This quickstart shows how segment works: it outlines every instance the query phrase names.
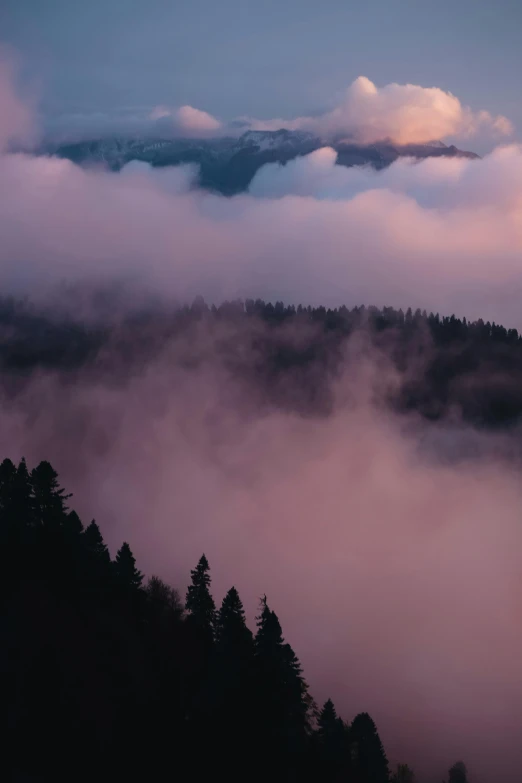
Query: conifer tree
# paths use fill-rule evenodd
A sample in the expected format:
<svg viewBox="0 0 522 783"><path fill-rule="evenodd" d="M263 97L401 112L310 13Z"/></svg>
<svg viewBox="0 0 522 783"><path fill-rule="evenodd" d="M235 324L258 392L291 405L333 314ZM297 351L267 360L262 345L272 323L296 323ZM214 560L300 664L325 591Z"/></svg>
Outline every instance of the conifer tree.
<svg viewBox="0 0 522 783"><path fill-rule="evenodd" d="M260 679L262 698L265 704L265 709L274 716L274 728L295 741L304 738L310 727L309 722L310 699L307 686L302 675L302 670L298 659L290 645L284 642L282 631L277 615L269 608L265 596L261 602L261 613L257 619L257 633L255 639L255 652Z"/></svg>
<svg viewBox="0 0 522 783"><path fill-rule="evenodd" d="M256 707L254 669L254 645L253 636L246 624L244 609L236 588L232 587L225 596L216 618L216 642L211 675L210 698L213 703L212 708L219 717L220 725L216 733L217 745L217 752L223 760L228 756L228 764L231 774L240 773L241 767L235 749L239 743L247 755L255 753L253 713Z"/></svg>
<svg viewBox="0 0 522 783"><path fill-rule="evenodd" d="M33 525L35 521L34 504L34 496L30 478L25 459L22 458L10 483L10 488L8 500L9 509L8 514L18 525L27 526Z"/></svg>
<svg viewBox="0 0 522 783"><path fill-rule="evenodd" d="M115 572L120 583L126 587L133 589L140 588L143 578L142 574L135 566L136 561L128 543L124 542L121 548L118 551L114 563Z"/></svg>
<svg viewBox="0 0 522 783"><path fill-rule="evenodd" d="M17 476L17 469L11 460L5 459L0 465L0 568L1 572L0 581L9 581L9 575L12 569L17 570L17 559L20 552L19 546L24 536L24 516L19 514L19 510L15 501L14 494ZM30 487L28 487L29 498L30 500Z"/></svg>
<svg viewBox="0 0 522 783"><path fill-rule="evenodd" d="M84 530L83 525L77 513L73 509L66 515L66 519L65 523L67 531L73 535L81 535Z"/></svg>
<svg viewBox="0 0 522 783"><path fill-rule="evenodd" d="M253 636L246 624L244 608L236 588L232 587L227 593L224 598L216 619L216 639L218 646L222 652L236 656L253 652Z"/></svg>
<svg viewBox="0 0 522 783"><path fill-rule="evenodd" d="M415 777L414 773L411 769L407 764L398 764L396 770L392 776L391 783L415 783Z"/></svg>
<svg viewBox="0 0 522 783"><path fill-rule="evenodd" d="M217 692L221 694L222 699L228 701L228 706L232 708L232 703L244 702L246 698L251 698L252 681L254 662L254 645L253 636L246 624L244 608L236 588L232 587L225 596L216 617L216 671L215 678L218 684Z"/></svg>
<svg viewBox="0 0 522 783"><path fill-rule="evenodd" d="M17 469L14 464L10 459L4 459L0 465L0 517L3 527L7 525L8 521L12 518L12 505L13 491L17 473Z"/></svg>
<svg viewBox="0 0 522 783"><path fill-rule="evenodd" d="M339 721L334 705L331 699L328 699L324 704L318 719L318 733L322 740L326 740L337 732L339 725L338 721Z"/></svg>
<svg viewBox="0 0 522 783"><path fill-rule="evenodd" d="M107 547L105 544L99 528L94 518L82 534L82 540L87 549L104 563L109 564L110 562L110 555Z"/></svg>
<svg viewBox="0 0 522 783"><path fill-rule="evenodd" d="M389 771L387 758L375 724L371 717L366 713L360 713L354 719L350 728L350 743L352 751L353 766L361 783L389 783Z"/></svg>
<svg viewBox="0 0 522 783"><path fill-rule="evenodd" d="M208 635L210 639L214 639L214 632L216 617L215 603L210 591L211 578L209 573L210 569L208 561L203 553L195 569L191 571L191 584L188 588L186 598L186 609L190 615L190 621L194 626Z"/></svg>
<svg viewBox="0 0 522 783"><path fill-rule="evenodd" d="M349 758L346 728L342 720L338 717L332 700L328 698L319 714L317 722L317 735L319 740L323 774L326 780L336 780L348 766Z"/></svg>
<svg viewBox="0 0 522 783"><path fill-rule="evenodd" d="M65 490L59 486L58 475L49 462L43 460L31 473L31 482L33 489L36 514L40 524L58 527L64 523L67 511L66 500L70 498L71 494L65 494Z"/></svg>
<svg viewBox="0 0 522 783"><path fill-rule="evenodd" d="M16 471L16 467L10 459L6 458L0 464L0 510L4 504L4 497L8 496Z"/></svg>
<svg viewBox="0 0 522 783"><path fill-rule="evenodd" d="M468 783L467 769L465 765L462 761L458 761L450 768L449 773L448 783Z"/></svg>

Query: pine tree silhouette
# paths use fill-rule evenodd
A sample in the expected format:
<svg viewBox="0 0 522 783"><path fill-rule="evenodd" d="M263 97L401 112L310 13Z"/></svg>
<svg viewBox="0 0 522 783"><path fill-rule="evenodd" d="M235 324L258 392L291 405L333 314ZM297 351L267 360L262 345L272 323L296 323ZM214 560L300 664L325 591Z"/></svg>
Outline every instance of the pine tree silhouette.
<svg viewBox="0 0 522 783"><path fill-rule="evenodd" d="M77 513L72 509L66 516L65 524L67 532L71 533L73 535L78 536L82 534L84 530L83 525Z"/></svg>
<svg viewBox="0 0 522 783"><path fill-rule="evenodd" d="M253 653L253 635L246 625L244 608L236 588L232 587L227 593L224 598L216 619L216 639L219 649L224 653L238 656Z"/></svg>
<svg viewBox="0 0 522 783"><path fill-rule="evenodd" d="M195 569L191 571L191 578L192 582L187 591L186 600L186 609L190 615L190 621L197 629L201 631L211 639L214 639L214 631L216 619L216 613L214 600L210 592L211 577L209 573L210 569L208 561L203 553Z"/></svg>
<svg viewBox="0 0 522 783"><path fill-rule="evenodd" d="M465 765L462 761L458 761L450 768L449 772L448 783L468 783L467 769Z"/></svg>
<svg viewBox="0 0 522 783"><path fill-rule="evenodd" d="M217 718L215 737L215 756L224 767L228 769L231 779L244 779L244 764L243 759L255 753L255 736L253 715L255 707L254 650L253 635L246 625L244 608L236 588L232 587L225 596L216 618L216 642L211 671L210 697L213 701L212 709ZM242 754L236 753L239 745L242 749Z"/></svg>
<svg viewBox="0 0 522 783"><path fill-rule="evenodd" d="M347 730L341 718L338 717L332 700L328 699L321 710L317 722L317 735L320 743L321 767L325 780L336 780L341 778L346 772L349 765L349 748L347 740Z"/></svg>
<svg viewBox="0 0 522 783"><path fill-rule="evenodd" d="M35 509L40 524L58 527L64 523L67 511L66 500L70 498L72 494L66 494L64 489L60 487L57 474L48 461L42 461L31 473L31 483L33 488Z"/></svg>
<svg viewBox="0 0 522 783"><path fill-rule="evenodd" d="M215 679L218 685L217 690L222 704L226 703L226 711L234 710L239 711L241 703L243 711L247 706L244 699L252 697L252 681L254 662L254 642L252 633L246 624L244 608L236 588L232 587L225 596L216 618L216 632Z"/></svg>
<svg viewBox="0 0 522 783"><path fill-rule="evenodd" d="M140 588L143 579L143 575L135 566L136 561L128 543L124 542L122 546L118 551L114 563L114 567L116 575L120 584L131 589L136 589Z"/></svg>
<svg viewBox="0 0 522 783"><path fill-rule="evenodd" d="M391 783L415 783L415 776L413 770L406 764L398 764L396 770L391 778Z"/></svg>
<svg viewBox="0 0 522 783"><path fill-rule="evenodd" d="M14 502L14 497L17 475L17 469L14 464L10 459L5 459L0 465L0 520L3 530L7 530L8 526L22 524L23 520L19 518L19 510Z"/></svg>
<svg viewBox="0 0 522 783"><path fill-rule="evenodd" d="M321 738L326 740L326 739L334 734L338 731L338 722L339 720L332 700L328 699L324 704L318 719L318 733Z"/></svg>
<svg viewBox="0 0 522 783"><path fill-rule="evenodd" d="M12 485L16 472L16 467L10 459L6 458L0 464L0 511L3 510L6 500L10 495Z"/></svg>
<svg viewBox="0 0 522 783"><path fill-rule="evenodd" d="M302 676L302 670L298 659L290 645L284 641L280 624L276 614L270 609L265 595L261 602L261 613L257 619L257 633L255 639L255 652L261 687L261 699L264 704L264 709L268 715L273 714L273 729L288 738L291 744L295 747L303 740L310 727L309 713L311 700L308 694L308 688Z"/></svg>
<svg viewBox="0 0 522 783"><path fill-rule="evenodd" d="M107 547L105 544L99 528L94 519L91 522L84 531L82 535L83 542L87 549L101 561L107 564L110 564L110 555Z"/></svg>
<svg viewBox="0 0 522 783"><path fill-rule="evenodd" d="M13 475L12 475L7 487L7 516L12 520L16 519L18 524L28 528L36 523L35 512L34 494L30 478L25 459L23 457Z"/></svg>
<svg viewBox="0 0 522 783"><path fill-rule="evenodd" d="M360 713L355 718L350 727L350 743L354 768L361 783L388 783L389 777L388 761L374 722L368 713Z"/></svg>

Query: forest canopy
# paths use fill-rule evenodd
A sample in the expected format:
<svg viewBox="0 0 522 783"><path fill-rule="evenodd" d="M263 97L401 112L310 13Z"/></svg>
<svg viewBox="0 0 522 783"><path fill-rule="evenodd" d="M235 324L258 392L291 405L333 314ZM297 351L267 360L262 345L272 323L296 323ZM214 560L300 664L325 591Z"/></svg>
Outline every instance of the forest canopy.
<svg viewBox="0 0 522 783"><path fill-rule="evenodd" d="M190 306L157 305L131 309L109 292L102 292L88 301L88 317L80 318L71 306L67 315L61 307L54 310L10 299L0 300L0 383L11 392L36 369L71 375L81 369L118 376L134 372L170 349L183 368L196 368L212 357L220 360L230 373L249 383L268 403L314 414L329 412L331 381L342 373L350 377L349 348L359 339L359 353L371 353L386 360L399 374L401 383L389 392L386 402L395 410L407 412L415 411L428 420L438 420L455 411L467 422L486 427L503 427L515 424L522 414L522 338L517 331L494 323L429 313L420 310L368 307L330 308L266 303L261 300L235 301L209 306L198 296ZM205 350L201 349L202 335L205 339Z"/></svg>

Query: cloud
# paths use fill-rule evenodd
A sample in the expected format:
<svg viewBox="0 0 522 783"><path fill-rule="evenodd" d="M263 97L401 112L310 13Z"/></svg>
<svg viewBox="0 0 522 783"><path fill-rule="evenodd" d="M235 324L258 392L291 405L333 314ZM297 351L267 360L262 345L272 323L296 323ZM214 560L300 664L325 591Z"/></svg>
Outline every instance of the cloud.
<svg viewBox="0 0 522 783"><path fill-rule="evenodd" d="M515 146L501 149L479 161L433 159L414 164L402 161L380 174L334 167L332 151L321 151L280 169L272 167L261 171L252 186L252 193L229 199L189 189L194 169L153 170L134 166L120 174L85 171L66 160L7 155L0 159L0 281L4 289L44 293L62 280L89 281L132 277L168 296L181 299L201 293L211 301L243 295L331 305L369 303L409 306L488 319L521 328L519 301L522 292L520 198L521 149ZM263 193L283 198L260 198Z"/></svg>
<svg viewBox="0 0 522 783"><path fill-rule="evenodd" d="M73 142L92 139L119 136L147 136L170 139L182 137L202 138L220 136L229 133L229 129L217 119L206 112L190 106L173 107L158 105L152 109L145 107L130 107L109 112L76 113L47 117L45 124L45 135L47 140L56 143ZM230 135L237 135L237 131L230 130Z"/></svg>
<svg viewBox="0 0 522 783"><path fill-rule="evenodd" d="M503 214L516 213L521 205L522 148L519 144L498 147L481 161L460 157L443 157L418 159L400 158L385 170L377 171L371 167L348 167L336 165L337 153L333 148L324 147L308 155L290 161L284 165L277 163L266 164L257 172L250 185L249 192L257 197L276 198L287 196L312 197L323 200L351 200L361 193L371 191L384 191L408 196L421 206L436 208L448 213L450 209L466 209L496 206Z"/></svg>
<svg viewBox="0 0 522 783"><path fill-rule="evenodd" d="M189 133L194 133L211 131L215 131L221 129L221 123L216 118L204 111L186 105L179 108L176 113L177 119L181 128L186 130Z"/></svg>
<svg viewBox="0 0 522 783"><path fill-rule="evenodd" d="M164 130L167 135L173 135L191 137L200 137L220 135L223 128L222 123L216 118L206 112L188 105L185 105L175 109L163 106L156 107L150 114L150 119L157 122L157 130Z"/></svg>
<svg viewBox="0 0 522 783"><path fill-rule="evenodd" d="M421 143L443 139L449 136L468 136L482 129L502 135L509 135L513 130L512 125L505 116L494 117L487 111L474 112L468 107L463 106L457 97L436 87L427 88L411 84L401 85L393 83L379 88L365 76L360 76L349 86L342 101L332 110L316 117L301 117L289 120L277 119L266 121L250 120L251 128L272 129L284 128L307 130L328 139L346 136L353 141L366 144L384 140L390 140L401 145Z"/></svg>
<svg viewBox="0 0 522 783"><path fill-rule="evenodd" d="M149 109L137 107L106 113L66 115L48 120L47 131L55 139L74 139L119 134L146 134L168 138L187 137L238 136L247 129L278 130L282 128L307 131L329 141L345 138L352 142L366 144L386 140L402 145L423 143L456 136L466 138L478 133L497 139L513 134L512 123L505 116L494 116L484 110L475 111L463 105L457 97L436 87L428 88L410 84L402 85L393 83L379 88L365 76L360 76L347 89L340 103L331 110L318 115L287 118L258 119L244 116L227 121L222 121L203 110L188 105L171 107L162 105Z"/></svg>

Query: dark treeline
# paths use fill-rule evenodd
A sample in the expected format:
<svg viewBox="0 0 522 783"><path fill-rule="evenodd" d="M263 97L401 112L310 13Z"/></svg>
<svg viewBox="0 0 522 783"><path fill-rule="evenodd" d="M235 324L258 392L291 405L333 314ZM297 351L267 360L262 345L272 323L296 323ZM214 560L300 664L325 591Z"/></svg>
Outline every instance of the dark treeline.
<svg viewBox="0 0 522 783"><path fill-rule="evenodd" d="M0 538L2 594L0 657L2 705L8 721L2 758L3 780L19 783L49 781L210 779L371 783L410 783L416 779L405 763L391 771L373 719L365 712L343 721L330 699L319 709L312 700L298 658L284 638L279 619L264 596L261 600L254 634L248 627L238 590L231 586L218 609L212 598L210 568L204 555L195 566L184 603L174 589L155 576L145 581L126 542L112 559L95 520L84 526L76 513L68 508L68 497L48 461L29 471L24 460L17 466L7 459L0 466ZM458 761L449 772L448 783L467 783L466 767Z"/></svg>
<svg viewBox="0 0 522 783"><path fill-rule="evenodd" d="M0 354L1 384L9 390L38 368L69 374L84 368L101 371L131 372L198 328L216 334L221 327L225 335L212 345L232 372L245 378L272 404L295 407L310 413L328 412L330 380L347 367L346 346L355 332L365 336L368 348L373 347L401 372L401 384L390 393L389 404L397 411L416 411L428 419L440 419L455 409L469 423L486 426L506 426L517 422L522 414L522 338L516 330L480 320L475 322L408 309L364 307L329 309L266 303L260 300L235 301L209 307L199 296L190 307L146 307L133 313L111 306L111 295L91 301L91 320L51 316L28 305L10 300L0 301ZM183 354L186 367L204 360L196 350L193 355Z"/></svg>

